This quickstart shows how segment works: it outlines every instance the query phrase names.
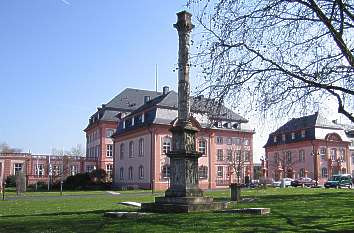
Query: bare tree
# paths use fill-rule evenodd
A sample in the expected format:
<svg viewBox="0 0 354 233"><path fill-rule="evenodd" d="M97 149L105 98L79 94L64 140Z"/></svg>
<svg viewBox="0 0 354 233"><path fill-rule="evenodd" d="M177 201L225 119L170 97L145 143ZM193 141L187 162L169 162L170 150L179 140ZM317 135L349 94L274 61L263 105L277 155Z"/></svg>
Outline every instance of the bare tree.
<svg viewBox="0 0 354 233"><path fill-rule="evenodd" d="M202 29L197 47L198 51L194 59L195 65L200 65L205 79L198 89L199 92L209 92L210 97L214 98L221 103L227 101L235 107L243 104L246 110L253 110L267 116L279 117L291 113L304 113L308 110L334 100L338 103L338 112L354 122L354 14L354 4L352 0L250 0L246 1L238 0L189 0L188 4L196 13L197 19Z"/></svg>
<svg viewBox="0 0 354 233"><path fill-rule="evenodd" d="M81 157L85 156L85 152L81 144L77 144L76 146L71 148L71 150L66 153L71 156L76 156Z"/></svg>
<svg viewBox="0 0 354 233"><path fill-rule="evenodd" d="M0 153L18 153L22 151L21 149L15 148L10 147L8 144L3 142L3 143L0 144Z"/></svg>

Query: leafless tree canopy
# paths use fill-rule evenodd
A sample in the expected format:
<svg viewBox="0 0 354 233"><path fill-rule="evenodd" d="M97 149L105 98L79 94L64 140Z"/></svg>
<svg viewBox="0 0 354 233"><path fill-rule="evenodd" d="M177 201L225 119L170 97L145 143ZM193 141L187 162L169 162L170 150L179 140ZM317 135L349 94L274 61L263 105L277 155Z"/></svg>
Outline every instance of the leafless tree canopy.
<svg viewBox="0 0 354 233"><path fill-rule="evenodd" d="M198 0L189 0L189 4L200 25L202 32L197 44L197 51L195 63L201 66L204 76L204 83L199 87L199 92L209 92L210 96L221 101L231 101L234 107L241 103L255 111L268 115L279 116L294 112L303 113L330 100L338 102L338 111L354 123L354 42L354 0Z"/></svg>

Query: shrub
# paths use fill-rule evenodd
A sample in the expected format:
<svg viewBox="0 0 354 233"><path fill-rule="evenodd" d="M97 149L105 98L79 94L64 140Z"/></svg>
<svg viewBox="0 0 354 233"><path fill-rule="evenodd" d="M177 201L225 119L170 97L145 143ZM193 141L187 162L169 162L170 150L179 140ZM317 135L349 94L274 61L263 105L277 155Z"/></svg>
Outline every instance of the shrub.
<svg viewBox="0 0 354 233"><path fill-rule="evenodd" d="M16 176L14 175L9 175L6 179L6 187L16 187Z"/></svg>

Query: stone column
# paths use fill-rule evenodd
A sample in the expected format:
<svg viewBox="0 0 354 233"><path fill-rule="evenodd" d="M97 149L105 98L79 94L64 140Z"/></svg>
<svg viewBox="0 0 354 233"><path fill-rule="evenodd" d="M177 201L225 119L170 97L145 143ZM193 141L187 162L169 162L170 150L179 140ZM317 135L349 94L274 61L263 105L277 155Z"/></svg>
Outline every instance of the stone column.
<svg viewBox="0 0 354 233"><path fill-rule="evenodd" d="M167 154L170 159L171 176L170 183L170 187L165 194L166 197L201 197L203 193L198 186L199 182L198 167L198 158L202 155L196 151L196 133L198 129L194 128L189 120L190 114L190 103L189 62L189 48L190 32L194 26L191 22L191 14L185 11L177 13L178 18L177 23L173 26L177 29L179 37L179 51L178 64L179 68L178 77L178 118L171 130L172 134L172 151Z"/></svg>

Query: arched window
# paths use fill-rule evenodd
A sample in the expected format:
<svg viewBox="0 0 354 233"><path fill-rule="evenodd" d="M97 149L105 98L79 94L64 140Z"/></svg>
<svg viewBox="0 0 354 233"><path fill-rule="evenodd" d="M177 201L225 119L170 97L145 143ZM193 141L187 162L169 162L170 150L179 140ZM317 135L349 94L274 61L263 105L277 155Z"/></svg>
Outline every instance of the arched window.
<svg viewBox="0 0 354 233"><path fill-rule="evenodd" d="M169 178L170 176L170 165L166 164L168 165L164 165L162 168L162 172L161 170L162 176L162 178Z"/></svg>
<svg viewBox="0 0 354 233"><path fill-rule="evenodd" d="M299 160L300 162L305 160L305 151L304 150L300 150L299 153Z"/></svg>
<svg viewBox="0 0 354 233"><path fill-rule="evenodd" d="M144 179L144 168L141 164L139 167L139 179Z"/></svg>
<svg viewBox="0 0 354 233"><path fill-rule="evenodd" d="M131 141L129 143L129 157L132 158L134 154L134 143L135 142Z"/></svg>
<svg viewBox="0 0 354 233"><path fill-rule="evenodd" d="M299 171L299 175L300 177L304 177L305 175L305 169L303 168L302 167Z"/></svg>
<svg viewBox="0 0 354 233"><path fill-rule="evenodd" d="M120 146L120 158L121 160L124 159L124 144L123 142Z"/></svg>
<svg viewBox="0 0 354 233"><path fill-rule="evenodd" d="M288 151L286 153L286 159L288 164L291 163L292 159L291 153L292 152Z"/></svg>
<svg viewBox="0 0 354 233"><path fill-rule="evenodd" d="M144 154L144 140L142 137L140 140L139 138L138 149L138 153L141 158Z"/></svg>
<svg viewBox="0 0 354 233"><path fill-rule="evenodd" d="M330 151L331 160L334 161L337 159L337 152L336 148L332 148Z"/></svg>
<svg viewBox="0 0 354 233"><path fill-rule="evenodd" d="M206 166L201 165L203 166L199 166L199 178L202 179L207 179L208 177L208 167Z"/></svg>
<svg viewBox="0 0 354 233"><path fill-rule="evenodd" d="M327 178L328 176L328 172L327 168L322 168L321 170L321 174L322 178Z"/></svg>
<svg viewBox="0 0 354 233"><path fill-rule="evenodd" d="M128 176L129 180L132 180L133 178L133 167L129 167L128 172Z"/></svg>
<svg viewBox="0 0 354 233"><path fill-rule="evenodd" d="M162 150L163 154L167 154L170 150L171 152L171 138L169 137L164 137L162 141Z"/></svg>
<svg viewBox="0 0 354 233"><path fill-rule="evenodd" d="M124 167L121 167L119 171L120 176L119 174L120 181L121 180L125 179L124 178Z"/></svg>
<svg viewBox="0 0 354 233"><path fill-rule="evenodd" d="M205 139L200 139L198 143L199 152L203 154L201 155L206 155L207 153L207 143Z"/></svg>

